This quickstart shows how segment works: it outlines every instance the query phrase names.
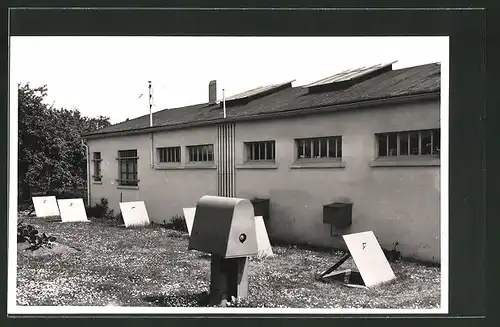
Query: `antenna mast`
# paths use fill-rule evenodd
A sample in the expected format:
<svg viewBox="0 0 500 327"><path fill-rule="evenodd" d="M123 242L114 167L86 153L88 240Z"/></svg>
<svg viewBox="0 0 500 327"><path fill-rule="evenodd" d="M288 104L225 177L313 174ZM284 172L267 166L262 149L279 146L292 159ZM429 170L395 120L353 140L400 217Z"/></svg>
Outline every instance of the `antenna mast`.
<svg viewBox="0 0 500 327"><path fill-rule="evenodd" d="M150 122L150 127L154 126L153 125L152 108L152 82L150 81L148 81L149 87L149 104Z"/></svg>

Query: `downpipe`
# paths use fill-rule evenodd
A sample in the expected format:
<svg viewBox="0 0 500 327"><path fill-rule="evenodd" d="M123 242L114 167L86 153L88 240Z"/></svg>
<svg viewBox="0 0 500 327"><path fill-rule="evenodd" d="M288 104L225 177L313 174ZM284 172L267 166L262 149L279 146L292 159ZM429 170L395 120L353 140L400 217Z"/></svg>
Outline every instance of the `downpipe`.
<svg viewBox="0 0 500 327"><path fill-rule="evenodd" d="M91 179L90 170L90 151L89 146L85 143L85 139L82 139L81 142L84 147L85 147L86 151L87 174L87 204L90 208L91 204L91 182L90 177Z"/></svg>

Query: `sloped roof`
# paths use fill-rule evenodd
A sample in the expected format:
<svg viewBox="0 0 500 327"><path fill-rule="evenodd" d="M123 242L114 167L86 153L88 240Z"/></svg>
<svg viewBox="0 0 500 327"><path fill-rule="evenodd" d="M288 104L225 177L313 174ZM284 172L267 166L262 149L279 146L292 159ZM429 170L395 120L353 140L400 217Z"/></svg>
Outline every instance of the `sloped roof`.
<svg viewBox="0 0 500 327"><path fill-rule="evenodd" d="M292 112L296 114L306 113L312 108L327 107L332 110L341 110L342 105L349 104L362 103L371 100L379 100L434 93L440 93L440 65L436 63L435 63L389 71L344 89L319 93L309 94L306 87L290 87L243 104L227 108L226 112L227 116L226 121L232 121L257 116L261 118ZM189 126L215 123L223 120L223 112L218 104L210 104L208 102L179 108L167 109L153 113L153 129L164 128L181 128ZM151 131L149 113L143 116L106 127L85 135L83 137L96 137L125 132Z"/></svg>

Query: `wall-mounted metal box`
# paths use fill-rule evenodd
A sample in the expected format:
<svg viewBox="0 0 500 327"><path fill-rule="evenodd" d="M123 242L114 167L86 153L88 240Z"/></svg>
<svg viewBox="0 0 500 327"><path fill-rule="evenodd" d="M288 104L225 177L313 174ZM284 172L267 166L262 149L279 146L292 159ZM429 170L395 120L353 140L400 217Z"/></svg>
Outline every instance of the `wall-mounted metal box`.
<svg viewBox="0 0 500 327"><path fill-rule="evenodd" d="M323 206L323 223L332 225L337 228L343 229L349 227L352 223L352 209L353 203L347 203L335 202L330 204Z"/></svg>
<svg viewBox="0 0 500 327"><path fill-rule="evenodd" d="M191 236L189 242L188 249L193 249L227 258L233 258L257 255L258 251L256 238L254 209L252 203L246 199L212 196L203 196L197 203Z"/></svg>

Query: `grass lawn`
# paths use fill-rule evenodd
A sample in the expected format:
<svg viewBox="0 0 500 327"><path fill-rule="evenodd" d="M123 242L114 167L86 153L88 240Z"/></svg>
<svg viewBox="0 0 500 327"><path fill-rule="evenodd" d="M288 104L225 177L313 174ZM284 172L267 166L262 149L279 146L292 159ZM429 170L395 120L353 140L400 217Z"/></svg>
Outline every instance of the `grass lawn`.
<svg viewBox="0 0 500 327"><path fill-rule="evenodd" d="M42 218L22 218L23 222L34 226L42 233L57 237L56 242L76 248L71 251L60 251L56 254L33 256L26 251L18 250L17 265L17 305L59 306L64 305L97 306L112 304L122 306L205 306L210 280L210 257L198 251L188 251L188 237L178 232L159 227L128 229L103 223L93 219L90 223L61 223ZM340 259L341 253L319 252L293 247L273 246L275 257L259 260L254 259L250 262L249 279L249 296L238 305L248 307L331 308L416 308L423 309L440 307L440 268L423 266L416 263L401 261L391 264L397 279L385 285L369 290L316 281L314 277ZM352 257L341 267L354 268Z"/></svg>

